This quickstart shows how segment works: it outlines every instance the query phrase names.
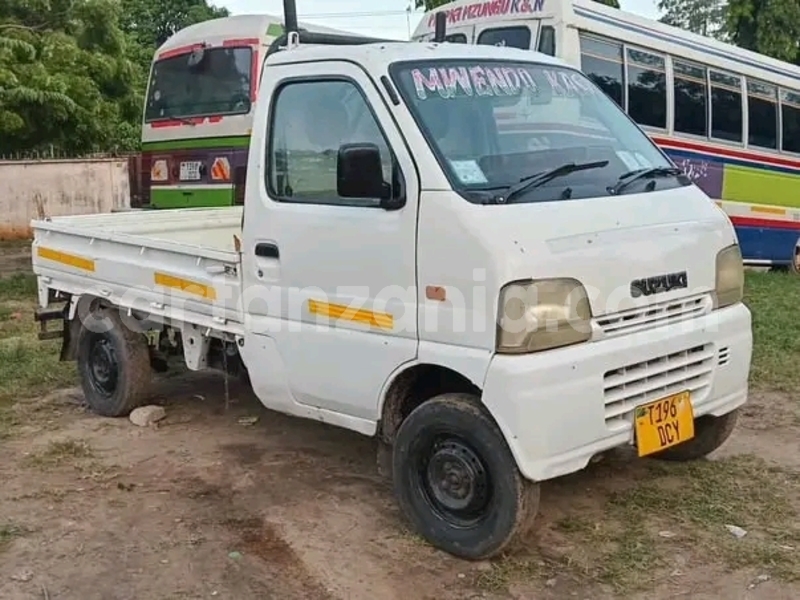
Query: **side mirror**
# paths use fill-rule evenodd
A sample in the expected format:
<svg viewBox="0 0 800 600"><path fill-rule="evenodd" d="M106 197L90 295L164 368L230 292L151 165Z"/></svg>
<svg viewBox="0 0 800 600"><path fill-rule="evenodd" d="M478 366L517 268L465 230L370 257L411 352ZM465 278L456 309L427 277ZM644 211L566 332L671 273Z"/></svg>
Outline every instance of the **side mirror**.
<svg viewBox="0 0 800 600"><path fill-rule="evenodd" d="M372 143L352 143L340 146L337 159L337 194L341 197L348 198L379 199L382 205L391 195L391 187L384 181L379 147Z"/></svg>

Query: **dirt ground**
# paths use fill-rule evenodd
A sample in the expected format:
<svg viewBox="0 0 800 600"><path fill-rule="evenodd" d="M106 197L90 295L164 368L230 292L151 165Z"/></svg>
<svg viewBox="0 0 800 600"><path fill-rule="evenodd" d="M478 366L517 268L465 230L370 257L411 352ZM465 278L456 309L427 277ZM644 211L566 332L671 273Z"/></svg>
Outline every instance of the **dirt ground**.
<svg viewBox="0 0 800 600"><path fill-rule="evenodd" d="M787 600L800 598L800 414L796 371L783 354L798 355L796 334L773 290L784 281L766 276L749 281L752 302L769 297L774 316L759 308L754 390L733 437L712 459L684 465L638 459L621 450L575 475L543 484L539 519L533 534L504 556L490 562L468 563L433 549L408 530L394 503L390 484L377 475L374 442L355 433L266 411L245 386L232 380L227 404L221 375L180 373L155 383L151 402L165 406L167 417L155 427L139 428L126 419L107 419L88 413L74 384L74 366L55 362L55 346L34 341L30 313L35 282L17 278L0 287L0 596L4 600L96 600L226 598L235 600L302 599L338 600L603 599L609 598Z"/></svg>
<svg viewBox="0 0 800 600"><path fill-rule="evenodd" d="M157 428L138 428L125 419L105 419L86 412L78 390L66 390L14 405L17 434L1 444L0 542L6 542L0 563L0 597L9 600L37 598L95 600L147 598L324 599L604 598L619 597L613 586L563 558L577 541L561 523L565 514L601 519L609 493L626 487L642 475L642 461L621 456L544 487L540 523L532 538L511 557L490 563L469 564L432 549L406 529L394 505L389 485L376 475L373 441L345 431L268 412L243 386L233 385L227 409L220 377L184 375L159 383L156 399L169 413ZM800 585L750 567L729 571L711 557L664 536L669 564L653 581L647 598L745 598L777 600L800 597ZM800 426L778 423L786 398L756 395L734 437L720 454L727 457L750 451L795 472L800 466ZM653 515L661 527L669 527L670 515ZM514 562L521 555L526 563L520 570ZM797 553L795 546L786 545L786 553ZM765 427L775 434L764 440ZM738 542L726 530L718 533Z"/></svg>

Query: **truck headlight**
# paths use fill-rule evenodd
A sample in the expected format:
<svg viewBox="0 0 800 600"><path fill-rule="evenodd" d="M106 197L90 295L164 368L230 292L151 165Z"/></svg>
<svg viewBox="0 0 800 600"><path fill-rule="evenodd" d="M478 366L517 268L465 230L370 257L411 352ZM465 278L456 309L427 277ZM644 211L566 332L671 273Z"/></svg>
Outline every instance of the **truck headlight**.
<svg viewBox="0 0 800 600"><path fill-rule="evenodd" d="M742 257L739 245L735 244L719 250L716 259L716 281L714 299L715 308L722 308L739 302L743 299L744 283L744 273Z"/></svg>
<svg viewBox="0 0 800 600"><path fill-rule="evenodd" d="M575 279L560 278L512 282L503 287L500 292L496 349L498 353L530 353L588 341L591 336L591 310L587 293L583 285Z"/></svg>

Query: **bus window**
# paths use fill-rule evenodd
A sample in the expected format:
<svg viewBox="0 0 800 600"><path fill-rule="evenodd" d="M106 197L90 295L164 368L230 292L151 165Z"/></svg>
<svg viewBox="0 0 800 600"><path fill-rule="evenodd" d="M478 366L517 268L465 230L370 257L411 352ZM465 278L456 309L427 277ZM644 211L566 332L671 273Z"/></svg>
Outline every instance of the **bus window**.
<svg viewBox="0 0 800 600"><path fill-rule="evenodd" d="M205 50L197 64L190 64L189 55L183 54L159 60L153 66L152 75L147 94L145 117L146 122L177 117L183 118L219 114L245 114L250 111L251 85L251 72L252 50L248 47L218 47Z"/></svg>
<svg viewBox="0 0 800 600"><path fill-rule="evenodd" d="M581 70L612 99L621 107L623 107L623 72L622 49L621 44L601 40L581 34L580 39L581 61Z"/></svg>
<svg viewBox="0 0 800 600"><path fill-rule="evenodd" d="M540 28L538 47L538 51L551 56L555 56L556 48L555 30L553 26L545 25Z"/></svg>
<svg viewBox="0 0 800 600"><path fill-rule="evenodd" d="M445 42L467 44L467 39L465 34L461 33L454 33L456 34L445 35Z"/></svg>
<svg viewBox="0 0 800 600"><path fill-rule="evenodd" d="M748 120L749 124L748 139L748 145L769 149L778 149L778 136L777 125L778 121L777 102L777 91L776 86L748 80L747 84L748 92Z"/></svg>
<svg viewBox="0 0 800 600"><path fill-rule="evenodd" d="M738 142L742 142L743 116L741 86L741 78L718 72L710 71L711 93L711 137L723 140Z"/></svg>
<svg viewBox="0 0 800 600"><path fill-rule="evenodd" d="M665 57L654 54L629 48L627 52L628 58L627 71L628 113L638 124L657 128L666 129L666 82Z"/></svg>
<svg viewBox="0 0 800 600"><path fill-rule="evenodd" d="M789 152L800 153L800 93L792 92L781 90L782 139L782 149Z"/></svg>
<svg viewBox="0 0 800 600"><path fill-rule="evenodd" d="M497 28L484 30L478 37L477 44L482 45L507 46L522 49L530 49L531 37L531 33L529 28L525 26L517 26L515 27Z"/></svg>
<svg viewBox="0 0 800 600"><path fill-rule="evenodd" d="M675 60L673 64L674 80L673 84L674 90L674 128L675 132L690 134L705 137L707 133L707 101L706 68Z"/></svg>

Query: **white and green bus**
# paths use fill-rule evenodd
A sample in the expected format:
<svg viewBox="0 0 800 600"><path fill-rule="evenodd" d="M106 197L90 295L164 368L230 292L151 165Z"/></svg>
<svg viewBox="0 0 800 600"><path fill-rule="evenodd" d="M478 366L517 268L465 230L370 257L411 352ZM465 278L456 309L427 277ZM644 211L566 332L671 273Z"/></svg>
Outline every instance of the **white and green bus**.
<svg viewBox="0 0 800 600"><path fill-rule="evenodd" d="M267 49L284 31L282 17L247 14L210 20L184 28L167 40L154 54L146 93L142 129L142 188L151 208L207 207L243 204L245 176L254 105L259 85L259 76ZM302 25L305 29L322 33L344 33L340 31L312 25Z"/></svg>

